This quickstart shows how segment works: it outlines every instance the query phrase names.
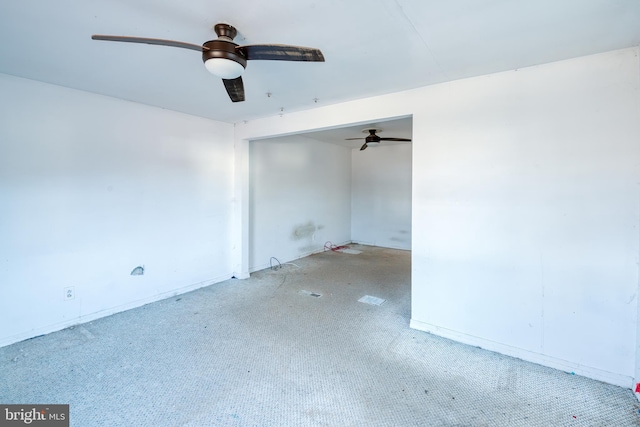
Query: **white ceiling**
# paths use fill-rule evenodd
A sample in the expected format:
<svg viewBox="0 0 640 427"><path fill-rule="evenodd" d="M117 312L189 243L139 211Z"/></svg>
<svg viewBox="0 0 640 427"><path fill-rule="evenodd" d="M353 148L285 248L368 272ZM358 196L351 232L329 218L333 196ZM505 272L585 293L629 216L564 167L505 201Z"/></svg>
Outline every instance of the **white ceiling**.
<svg viewBox="0 0 640 427"><path fill-rule="evenodd" d="M255 0L3 0L0 5L0 72L125 99L231 123L429 85L442 82L633 46L640 45L640 0L271 0L267 2ZM162 46L93 41L89 37L95 33L172 39L199 44L217 37L211 28L218 22L230 23L240 31L235 41L240 44L281 43L321 48L326 58L326 63L302 63L271 61L250 61L244 75L246 102L231 104L220 80L206 71L198 52Z"/></svg>

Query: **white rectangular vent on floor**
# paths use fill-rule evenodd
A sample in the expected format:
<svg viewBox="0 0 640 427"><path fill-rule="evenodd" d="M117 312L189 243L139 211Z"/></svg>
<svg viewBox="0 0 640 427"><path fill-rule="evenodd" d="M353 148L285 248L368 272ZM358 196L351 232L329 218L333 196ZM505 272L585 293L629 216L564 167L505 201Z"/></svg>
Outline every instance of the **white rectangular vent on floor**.
<svg viewBox="0 0 640 427"><path fill-rule="evenodd" d="M373 305L375 305L379 306L385 302L386 300L384 299L368 295L366 295L361 298L357 301Z"/></svg>

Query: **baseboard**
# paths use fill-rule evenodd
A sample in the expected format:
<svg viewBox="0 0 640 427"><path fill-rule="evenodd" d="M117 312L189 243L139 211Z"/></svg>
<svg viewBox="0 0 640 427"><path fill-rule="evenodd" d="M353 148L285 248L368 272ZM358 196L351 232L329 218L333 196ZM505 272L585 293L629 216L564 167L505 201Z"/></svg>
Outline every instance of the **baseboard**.
<svg viewBox="0 0 640 427"><path fill-rule="evenodd" d="M231 274L200 282L145 298L128 303L84 315L57 323L33 329L27 332L20 333L6 338L0 339L0 347L2 347L39 336L58 331L76 325L89 322L158 301L195 290L204 287L230 279Z"/></svg>
<svg viewBox="0 0 640 427"><path fill-rule="evenodd" d="M319 253L326 251L325 247L321 247L317 249L312 251L302 253L295 257L281 260L279 258L278 261L282 264L286 263L310 256ZM255 266L254 266L249 269L249 273L260 271L271 267L271 263L265 263ZM344 242L335 244L336 246L340 246L347 245L353 243L351 240ZM242 277L243 278L247 278L250 276Z"/></svg>
<svg viewBox="0 0 640 427"><path fill-rule="evenodd" d="M411 318L410 323L411 328L456 341L461 343L479 347L488 350L566 372L571 373L625 388L633 389L634 381L632 377L603 370L587 366L511 346L466 334L412 319Z"/></svg>
<svg viewBox="0 0 640 427"><path fill-rule="evenodd" d="M411 251L411 247L402 246L388 245L383 245L375 243L370 242L360 241L355 240L350 243L367 246L371 246L383 248L400 250L409 251Z"/></svg>

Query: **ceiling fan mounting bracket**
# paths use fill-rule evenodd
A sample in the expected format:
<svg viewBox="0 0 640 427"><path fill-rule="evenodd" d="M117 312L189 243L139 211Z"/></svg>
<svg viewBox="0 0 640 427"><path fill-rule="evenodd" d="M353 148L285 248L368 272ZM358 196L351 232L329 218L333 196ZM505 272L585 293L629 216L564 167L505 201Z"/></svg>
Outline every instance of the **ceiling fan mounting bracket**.
<svg viewBox="0 0 640 427"><path fill-rule="evenodd" d="M361 132L365 133L372 134L378 133L383 131L383 129L381 128L365 128L361 130L363 131Z"/></svg>
<svg viewBox="0 0 640 427"><path fill-rule="evenodd" d="M229 39L232 40L236 37L237 33L237 32L236 28L228 24L220 23L219 23L214 26L214 30L218 36L220 38L224 37Z"/></svg>

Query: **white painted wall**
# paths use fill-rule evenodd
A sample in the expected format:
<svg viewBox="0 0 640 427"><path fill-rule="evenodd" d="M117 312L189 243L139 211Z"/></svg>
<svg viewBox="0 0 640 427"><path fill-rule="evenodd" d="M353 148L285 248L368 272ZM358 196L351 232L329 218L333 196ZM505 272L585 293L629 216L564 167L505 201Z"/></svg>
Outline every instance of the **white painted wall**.
<svg viewBox="0 0 640 427"><path fill-rule="evenodd" d="M244 142L251 139L368 122L413 115L412 246L412 327L619 385L631 386L635 374L636 346L640 208L640 77L637 47L366 99L236 125L237 159L245 169ZM247 240L237 229L235 235L241 246L233 261L237 269L246 271ZM240 222L247 216L248 200L241 184L236 190Z"/></svg>
<svg viewBox="0 0 640 427"><path fill-rule="evenodd" d="M430 89L429 97L438 103L420 113L420 138L430 143L415 146L414 157L421 165L414 176L414 215L421 220L414 222L415 233L429 238L414 240L413 326L525 358L540 359L556 367L630 386L635 366L636 293L638 288L640 143L640 91L637 50L625 50L444 85Z"/></svg>
<svg viewBox="0 0 640 427"><path fill-rule="evenodd" d="M356 243L407 250L411 249L411 209L412 149L411 144L387 145L383 144L363 151L356 149L352 151L352 195L351 240Z"/></svg>
<svg viewBox="0 0 640 427"><path fill-rule="evenodd" d="M233 214L233 126L155 108L0 74L0 282L2 290L0 301L0 346L231 277L230 226ZM63 301L63 287L75 286L75 300ZM138 265L145 265L144 276L131 276L130 272Z"/></svg>
<svg viewBox="0 0 640 427"><path fill-rule="evenodd" d="M271 256L283 263L323 250L326 241L340 244L350 241L351 195L351 149L299 136L289 136L280 138L256 141L250 144L249 178L250 182L250 201L249 223L250 243L249 270L254 271L269 267Z"/></svg>

